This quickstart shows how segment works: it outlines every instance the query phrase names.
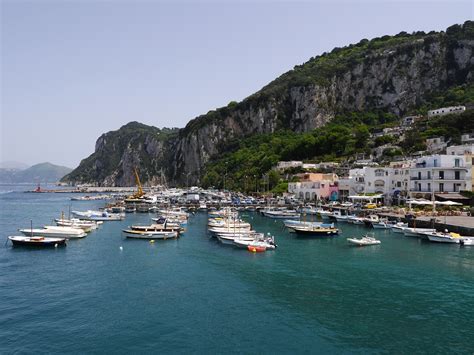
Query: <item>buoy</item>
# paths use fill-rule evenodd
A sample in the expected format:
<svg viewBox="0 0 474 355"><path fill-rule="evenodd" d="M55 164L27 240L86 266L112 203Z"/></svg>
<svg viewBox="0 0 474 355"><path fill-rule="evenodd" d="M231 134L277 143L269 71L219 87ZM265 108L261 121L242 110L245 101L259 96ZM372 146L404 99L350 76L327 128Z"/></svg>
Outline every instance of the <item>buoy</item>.
<svg viewBox="0 0 474 355"><path fill-rule="evenodd" d="M58 246L58 244L56 242L54 246L56 249Z"/></svg>
<svg viewBox="0 0 474 355"><path fill-rule="evenodd" d="M256 252L256 248L253 248L252 251L253 252L255 253Z"/></svg>
<svg viewBox="0 0 474 355"><path fill-rule="evenodd" d="M122 252L123 248L121 245L119 248Z"/></svg>
<svg viewBox="0 0 474 355"><path fill-rule="evenodd" d="M154 243L156 241L152 239L151 241L150 239L150 243Z"/></svg>

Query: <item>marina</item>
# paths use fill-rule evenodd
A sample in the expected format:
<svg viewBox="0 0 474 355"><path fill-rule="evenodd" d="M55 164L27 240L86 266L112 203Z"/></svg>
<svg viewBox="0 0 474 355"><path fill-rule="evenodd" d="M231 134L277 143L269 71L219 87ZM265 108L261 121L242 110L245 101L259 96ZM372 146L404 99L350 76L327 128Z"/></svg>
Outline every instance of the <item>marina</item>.
<svg viewBox="0 0 474 355"><path fill-rule="evenodd" d="M325 352L370 351L408 351L414 346L436 352L471 350L472 311L460 302L447 302L471 297L470 285L474 282L474 248L457 244L432 243L418 238L407 238L388 229L372 229L360 224L333 222L341 230L339 236L299 238L284 227L283 220L264 217L259 212L240 211L240 218L257 232L270 233L278 246L274 251L254 241L252 246L242 238L235 245L223 245L207 231L210 214L220 217L215 211L201 210L190 213L183 236L162 241L155 237L144 236L144 240L132 240L121 232L132 226L150 226L157 213L128 213L123 220L104 222L84 238L68 241L67 248L34 248L12 247L10 243L0 250L4 272L0 321L7 326L0 329L2 354L9 348L32 352L32 344L40 344L45 351L66 350L72 352L134 350L134 343L142 349L159 348L163 351L232 351L238 344L241 351L266 352L296 351L308 347ZM51 216L59 216L71 203L69 195L46 194L30 195L19 191L1 195L2 212L0 222L5 235L14 235L18 226L26 226L32 218L35 226L51 224ZM382 244L357 248L350 245L345 238L359 237L370 231ZM250 345L246 340L248 326L256 332L273 333L275 340ZM444 314L445 331L435 340L426 341L426 335L438 326L440 320L432 315L435 310ZM73 201L71 210L98 210L104 206L104 201ZM13 326L28 329L41 323L42 333L32 332L27 340L7 330ZM417 337L408 339L402 329L417 327ZM216 342L210 345L197 340L211 332ZM16 310L19 302L28 304L29 311L26 315ZM69 341L69 333L81 331L81 340ZM212 322L207 321L210 301L215 309ZM386 308L398 315L388 324ZM348 300L359 299L357 310ZM37 293L42 294L43 302L35 302ZM216 323L226 324L225 330L214 327ZM101 323L94 321L97 312L101 313ZM353 320L349 328L344 321L348 316ZM230 331L234 335L231 343L225 335ZM87 328L80 325L79 319L87 320ZM24 285L21 293L16 292L18 283ZM391 280L380 287L379 279ZM186 339L181 338L181 329L186 329ZM60 269L60 276L48 277ZM289 227L298 222L291 219ZM38 267L45 272L37 275ZM112 341L103 343L104 336ZM214 299L226 299L217 304ZM327 340L328 331L333 335Z"/></svg>

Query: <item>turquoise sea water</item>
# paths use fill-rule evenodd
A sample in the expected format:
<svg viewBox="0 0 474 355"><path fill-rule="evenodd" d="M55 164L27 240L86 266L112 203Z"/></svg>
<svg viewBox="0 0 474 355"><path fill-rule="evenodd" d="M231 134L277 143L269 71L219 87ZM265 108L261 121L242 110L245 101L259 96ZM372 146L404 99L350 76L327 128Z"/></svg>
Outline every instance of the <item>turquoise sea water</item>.
<svg viewBox="0 0 474 355"><path fill-rule="evenodd" d="M103 206L103 201L88 202L70 201L68 194L29 194L4 191L25 189L25 187L0 186L0 221L2 244L0 248L0 353L222 353L226 352L271 353L474 353L474 248L433 244L384 231L374 231L383 244L364 248L350 247L344 238L367 232L364 227L342 224L343 235L330 239L300 239L282 229L282 223L251 213L243 214L258 231L274 233L279 247L275 252L256 254L222 245L206 235L206 213L198 213L190 218L187 231L180 240L158 241L153 244L146 241L124 239L120 229L131 224L147 224L151 214L131 214L123 222L109 222L83 240L70 241L66 248L37 250L14 248L4 242L7 236L17 234L17 228L48 224L63 211L67 212L69 208L81 210Z"/></svg>

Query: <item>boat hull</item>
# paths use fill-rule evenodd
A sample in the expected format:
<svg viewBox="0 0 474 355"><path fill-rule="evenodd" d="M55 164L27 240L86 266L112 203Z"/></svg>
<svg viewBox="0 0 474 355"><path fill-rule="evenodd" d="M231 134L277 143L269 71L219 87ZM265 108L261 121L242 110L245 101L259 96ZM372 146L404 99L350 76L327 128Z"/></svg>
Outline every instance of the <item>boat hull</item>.
<svg viewBox="0 0 474 355"><path fill-rule="evenodd" d="M15 246L38 247L53 247L66 246L66 238L56 238L26 237L9 237L9 239L12 243Z"/></svg>

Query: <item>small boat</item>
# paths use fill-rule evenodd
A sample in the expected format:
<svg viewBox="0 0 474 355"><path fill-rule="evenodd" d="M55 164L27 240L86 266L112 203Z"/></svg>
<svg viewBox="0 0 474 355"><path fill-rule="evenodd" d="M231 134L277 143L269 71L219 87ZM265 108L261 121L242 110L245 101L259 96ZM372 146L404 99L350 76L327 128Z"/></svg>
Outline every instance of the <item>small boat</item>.
<svg viewBox="0 0 474 355"><path fill-rule="evenodd" d="M178 236L178 232L174 231L148 231L144 232L135 230L123 230L126 236L126 238L135 239L164 239L162 240L171 239L176 239Z"/></svg>
<svg viewBox="0 0 474 355"><path fill-rule="evenodd" d="M461 235L460 235L456 233L450 233L446 230L445 232L428 232L422 233L422 234L427 236L430 242L447 243L451 243L460 244L461 240Z"/></svg>
<svg viewBox="0 0 474 355"><path fill-rule="evenodd" d="M357 225L364 225L364 218L355 216L350 216L347 221L349 223L351 223Z"/></svg>
<svg viewBox="0 0 474 355"><path fill-rule="evenodd" d="M424 228L414 228L406 227L402 229L405 236L416 237L421 238L428 239L425 233L432 233L436 232L436 229Z"/></svg>
<svg viewBox="0 0 474 355"><path fill-rule="evenodd" d="M299 219L300 217L299 213L293 210L266 210L262 212L264 216L269 217L275 219Z"/></svg>
<svg viewBox="0 0 474 355"><path fill-rule="evenodd" d="M87 235L82 229L78 228L59 226L44 226L44 228L35 228L19 229L20 232L29 237L39 236L40 237L52 237L72 239L76 239L85 237Z"/></svg>
<svg viewBox="0 0 474 355"><path fill-rule="evenodd" d="M347 238L347 241L351 244L359 246L363 246L376 245L381 244L381 241L376 239L372 236L369 236L368 234L360 238L354 238L356 237L351 238Z"/></svg>
<svg viewBox="0 0 474 355"><path fill-rule="evenodd" d="M396 233L403 234L404 230L404 228L408 228L408 223L399 222L391 226L392 232Z"/></svg>
<svg viewBox="0 0 474 355"><path fill-rule="evenodd" d="M368 227L373 227L373 223L374 224L379 222L379 216L377 215L370 215L363 219L365 225Z"/></svg>
<svg viewBox="0 0 474 355"><path fill-rule="evenodd" d="M238 247L245 248L247 248L252 246L261 247L265 247L267 251L268 250L273 250L278 246L274 243L274 239L271 237L267 238L261 239L254 239L249 241L244 239L240 239L238 238L234 239L234 245Z"/></svg>
<svg viewBox="0 0 474 355"><path fill-rule="evenodd" d="M247 247L250 252L254 252L255 253L260 252L264 252L266 251L266 247L264 246L248 245Z"/></svg>
<svg viewBox="0 0 474 355"><path fill-rule="evenodd" d="M94 221L83 220L72 218L74 219L64 219L60 218L62 219L55 219L57 226L64 226L68 227L79 228L83 230L87 233L98 228L98 224Z"/></svg>
<svg viewBox="0 0 474 355"><path fill-rule="evenodd" d="M124 219L126 215L122 214L111 213L104 211L97 211L89 210L84 212L78 211L72 211L72 215L73 214L78 217L83 219L97 221L119 221Z"/></svg>
<svg viewBox="0 0 474 355"><path fill-rule="evenodd" d="M333 227L313 226L293 226L292 228L296 233L300 235L327 236L335 236L339 233L338 229Z"/></svg>
<svg viewBox="0 0 474 355"><path fill-rule="evenodd" d="M473 246L474 244L474 237L462 237L460 241L460 244L464 246Z"/></svg>
<svg viewBox="0 0 474 355"><path fill-rule="evenodd" d="M22 246L45 247L51 247L66 246L66 238L51 238L40 236L26 237L28 236L9 236L8 238L14 246Z"/></svg>
<svg viewBox="0 0 474 355"><path fill-rule="evenodd" d="M375 229L391 229L393 224L386 220L379 220L379 222L372 223L372 227Z"/></svg>

